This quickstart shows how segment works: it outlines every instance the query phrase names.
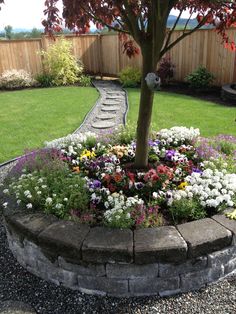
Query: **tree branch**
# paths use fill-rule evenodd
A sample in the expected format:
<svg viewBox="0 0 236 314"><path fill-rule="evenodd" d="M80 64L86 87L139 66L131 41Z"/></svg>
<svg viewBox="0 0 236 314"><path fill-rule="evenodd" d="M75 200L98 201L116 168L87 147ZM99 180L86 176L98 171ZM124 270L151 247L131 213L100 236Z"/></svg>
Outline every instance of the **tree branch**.
<svg viewBox="0 0 236 314"><path fill-rule="evenodd" d="M114 27L109 24L108 24L105 22L100 18L96 16L96 15L85 8L83 6L83 10L94 20L100 23L105 26L111 30L118 31L116 32L121 32L129 35L130 33L129 31L122 29Z"/></svg>
<svg viewBox="0 0 236 314"><path fill-rule="evenodd" d="M191 14L185 24L183 31L184 34L187 28L187 26L192 16L192 14Z"/></svg>
<svg viewBox="0 0 236 314"><path fill-rule="evenodd" d="M140 44L142 40L142 34L139 27L139 19L133 12L131 8L128 0L124 0L124 6L125 10L123 10L124 12L124 16L129 22L131 26L132 32L132 34L136 42L137 42ZM127 15L126 13L127 11Z"/></svg>
<svg viewBox="0 0 236 314"><path fill-rule="evenodd" d="M166 47L163 48L161 52L161 57L169 50L172 48L179 42L186 37L190 35L199 29L206 23L208 16L209 12L208 13L197 26L188 32L186 32L184 33L173 42Z"/></svg>
<svg viewBox="0 0 236 314"><path fill-rule="evenodd" d="M165 49L167 48L171 39L171 37L180 19L183 12L183 10L181 10L171 30L169 31L168 36L166 40L166 42L164 48Z"/></svg>

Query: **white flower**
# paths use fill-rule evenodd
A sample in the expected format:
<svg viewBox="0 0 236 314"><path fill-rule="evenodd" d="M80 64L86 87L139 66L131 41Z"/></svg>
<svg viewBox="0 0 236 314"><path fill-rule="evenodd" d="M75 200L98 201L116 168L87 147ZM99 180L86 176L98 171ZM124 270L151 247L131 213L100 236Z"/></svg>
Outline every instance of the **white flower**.
<svg viewBox="0 0 236 314"><path fill-rule="evenodd" d="M232 207L234 204L233 197L236 193L236 174L225 174L217 169L213 170L208 168L201 173L193 173L185 178L188 183L188 185L184 191L173 191L173 198L178 200L182 198L190 198L195 197L199 199L202 206L207 207L211 207L219 209L224 208L225 205ZM172 204L169 201L168 204Z"/></svg>
<svg viewBox="0 0 236 314"><path fill-rule="evenodd" d="M51 204L53 200L51 200L53 199L49 197L47 198L46 199L46 204Z"/></svg>
<svg viewBox="0 0 236 314"><path fill-rule="evenodd" d="M97 138L97 136L95 133L89 132L84 132L86 133L82 133L72 134L68 135L68 136L57 139L54 140L50 142L46 142L46 147L53 148L64 149L69 146L72 145L76 146L79 148L81 148L81 143L82 143L86 142L88 138Z"/></svg>
<svg viewBox="0 0 236 314"><path fill-rule="evenodd" d="M8 194L9 192L9 190L8 189L4 189L3 192L4 194Z"/></svg>
<svg viewBox="0 0 236 314"><path fill-rule="evenodd" d="M192 142L192 141L197 139L200 135L200 133L199 129L190 128L182 127L173 127L170 129L163 129L158 132L157 137L161 140L161 144L164 146L165 146L167 141L169 143L174 143L174 145L180 144L185 144L186 140L188 142Z"/></svg>
<svg viewBox="0 0 236 314"><path fill-rule="evenodd" d="M58 204L57 203L55 207L58 209L61 209L63 206L63 204L59 203Z"/></svg>
<svg viewBox="0 0 236 314"><path fill-rule="evenodd" d="M68 202L68 198L66 198L62 199L66 202Z"/></svg>
<svg viewBox="0 0 236 314"><path fill-rule="evenodd" d="M153 192L152 197L153 195L153 199L157 199L158 197L158 193L157 192Z"/></svg>
<svg viewBox="0 0 236 314"><path fill-rule="evenodd" d="M28 203L26 206L27 209L31 209L33 207L31 203Z"/></svg>
<svg viewBox="0 0 236 314"><path fill-rule="evenodd" d="M6 208L7 208L8 204L8 202L4 202L6 203L3 203L3 207Z"/></svg>

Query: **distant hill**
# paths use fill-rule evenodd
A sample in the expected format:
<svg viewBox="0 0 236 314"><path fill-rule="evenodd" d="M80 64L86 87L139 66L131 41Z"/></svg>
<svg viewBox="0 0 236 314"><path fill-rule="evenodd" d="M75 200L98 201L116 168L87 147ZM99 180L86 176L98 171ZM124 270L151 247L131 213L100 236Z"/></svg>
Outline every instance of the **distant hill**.
<svg viewBox="0 0 236 314"><path fill-rule="evenodd" d="M177 18L177 16L171 15L170 15L168 19L167 26L169 28L173 27ZM180 19L177 25L177 30L178 28L180 29L185 27L186 23L188 20L189 19L181 18ZM188 28L193 28L197 26L198 24L197 19L193 18L194 19L190 19L188 23Z"/></svg>
<svg viewBox="0 0 236 314"><path fill-rule="evenodd" d="M169 28L173 27L174 24L177 18L178 17L174 15L170 15L168 19L167 26ZM177 28L178 29L184 28L186 23L188 19L182 18L178 21ZM14 28L13 31L15 33L27 32L31 32L33 27L31 29L23 28ZM188 24L189 29L190 28L194 28L198 24L197 19L193 18L192 20L191 18ZM95 32L97 31L95 27L91 27L91 32ZM4 32L4 29L0 29L0 32ZM42 32L44 31L43 28L39 30L43 31Z"/></svg>

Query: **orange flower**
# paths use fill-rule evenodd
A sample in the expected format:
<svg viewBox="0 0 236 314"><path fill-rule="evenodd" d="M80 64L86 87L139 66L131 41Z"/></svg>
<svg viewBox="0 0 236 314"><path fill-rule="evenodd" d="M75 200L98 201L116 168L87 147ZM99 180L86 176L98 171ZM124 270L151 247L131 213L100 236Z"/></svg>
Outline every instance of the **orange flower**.
<svg viewBox="0 0 236 314"><path fill-rule="evenodd" d="M80 173L80 169L79 166L74 167L72 168L73 172L78 173Z"/></svg>
<svg viewBox="0 0 236 314"><path fill-rule="evenodd" d="M122 179L122 175L118 173L117 172L114 176L115 183L116 182L121 182Z"/></svg>

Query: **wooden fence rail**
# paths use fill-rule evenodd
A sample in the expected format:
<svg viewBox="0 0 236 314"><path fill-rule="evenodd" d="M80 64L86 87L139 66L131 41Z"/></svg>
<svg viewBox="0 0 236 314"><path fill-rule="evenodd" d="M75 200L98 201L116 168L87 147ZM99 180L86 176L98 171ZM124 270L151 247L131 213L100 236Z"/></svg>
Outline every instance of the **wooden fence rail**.
<svg viewBox="0 0 236 314"><path fill-rule="evenodd" d="M199 30L176 45L169 53L171 60L175 66L175 72L174 79L182 81L190 73L200 65L207 67L216 77L215 84L220 85L236 81L236 54L224 48L221 42L221 38L213 30ZM136 67L141 68L142 64L141 56L130 59L123 53L122 44L117 35L84 35L80 36L70 35L65 37L72 42L73 50L74 55L82 60L85 66L86 71L96 74L101 74L117 76L122 69L129 65ZM11 40L12 41L4 40L0 41L0 75L4 70L15 69L24 69L30 72L34 75L43 71L42 59L39 53L41 49L47 50L48 46L54 42L51 39L43 35L41 39ZM229 32L231 37L236 41L236 30L231 29ZM175 39L181 34L181 31L175 31L172 38Z"/></svg>

